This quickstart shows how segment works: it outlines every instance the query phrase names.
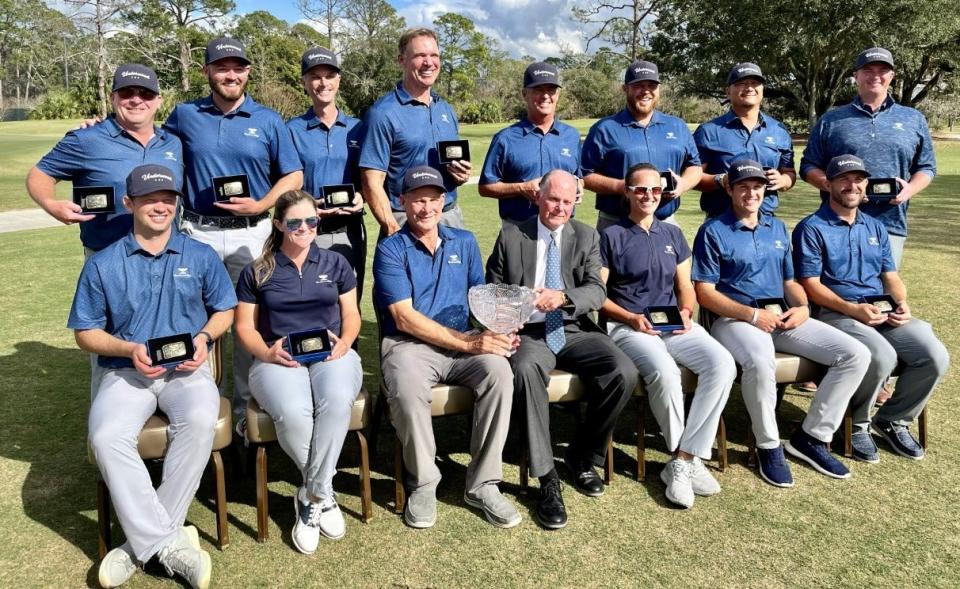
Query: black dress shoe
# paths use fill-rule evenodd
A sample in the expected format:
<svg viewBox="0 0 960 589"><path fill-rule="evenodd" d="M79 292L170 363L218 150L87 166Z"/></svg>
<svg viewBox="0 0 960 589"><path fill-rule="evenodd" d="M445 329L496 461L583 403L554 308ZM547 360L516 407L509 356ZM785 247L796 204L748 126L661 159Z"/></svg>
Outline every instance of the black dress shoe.
<svg viewBox="0 0 960 589"><path fill-rule="evenodd" d="M540 500L537 507L536 514L536 518L539 524L545 528L550 529L560 529L566 526L567 522L567 516L561 493L561 483L559 478L554 478L546 483L540 490Z"/></svg>
<svg viewBox="0 0 960 589"><path fill-rule="evenodd" d="M604 485L602 480L590 462L581 459L569 446L565 453L565 461L570 471L574 487L583 494L592 497L598 497L602 495L604 491Z"/></svg>

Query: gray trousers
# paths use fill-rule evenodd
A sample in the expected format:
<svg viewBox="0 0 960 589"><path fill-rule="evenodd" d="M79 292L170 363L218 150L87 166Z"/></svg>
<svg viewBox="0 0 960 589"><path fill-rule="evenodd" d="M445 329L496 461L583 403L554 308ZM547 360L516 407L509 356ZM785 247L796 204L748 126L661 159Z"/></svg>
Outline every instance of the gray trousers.
<svg viewBox="0 0 960 589"><path fill-rule="evenodd" d="M210 455L219 411L219 392L205 364L193 373L182 373L169 370L158 379L148 379L132 368L106 370L102 378L101 387L92 404L88 421L89 440L99 469L108 488L119 523L137 560L144 563L173 539L183 524ZM138 435L147 420L159 408L171 422L168 429L169 445L164 459L161 485L154 489L147 469L137 450Z"/></svg>
<svg viewBox="0 0 960 589"><path fill-rule="evenodd" d="M944 345L939 341L928 323L915 318L898 328L885 324L875 327L868 326L851 317L830 310L821 310L819 319L862 342L870 352L870 363L866 374L851 400L854 426L859 431L866 431L870 422L870 411L883 384L901 360L905 366L896 382L894 394L876 413L874 420L907 426L917 418L949 367L949 355Z"/></svg>
<svg viewBox="0 0 960 589"><path fill-rule="evenodd" d="M635 331L631 326L609 321L607 330L615 344L633 360L644 383L651 410L664 436L669 452L680 450L704 459L710 458L720 418L737 374L736 365L732 356L698 324L694 324L690 332L676 335L669 333L658 336ZM685 366L698 375L698 383L691 404L689 416L685 416L680 365Z"/></svg>
<svg viewBox="0 0 960 589"><path fill-rule="evenodd" d="M213 248L224 263L234 287L243 269L261 254L265 243L271 232L271 221L266 217L253 227L234 229L224 229L183 220L181 224L181 231L186 235ZM234 389L232 409L234 424L245 419L247 402L250 397L248 375L254 357L235 341L233 347L232 370Z"/></svg>
<svg viewBox="0 0 960 589"><path fill-rule="evenodd" d="M307 492L322 499L334 497L332 482L342 447L349 428L353 404L362 385L362 372L360 356L351 349L343 358L327 362L317 362L294 368L254 360L250 373L250 384L252 396L273 419L279 444L301 471Z"/></svg>
<svg viewBox="0 0 960 589"><path fill-rule="evenodd" d="M475 397L470 448L471 461L466 474L466 490L473 493L486 484L502 481L502 453L509 427L513 388L513 376L507 359L492 354L478 355L464 354L438 348L406 336L384 337L382 344L382 372L392 421L402 444L404 463L409 474L408 487L436 487L442 477L435 463L436 445L433 433L431 411L431 387L438 383L463 385L473 389Z"/></svg>
<svg viewBox="0 0 960 589"><path fill-rule="evenodd" d="M868 348L852 337L815 319L809 319L793 330L777 330L769 334L746 322L723 317L713 323L711 334L727 349L742 368L741 389L744 402L751 420L757 448L772 449L781 445L776 418L776 369L775 352L779 351L804 357L828 367L827 373L819 385L802 426L803 431L821 442L829 443L840 425L849 402L867 370L870 361Z"/></svg>
<svg viewBox="0 0 960 589"><path fill-rule="evenodd" d="M897 266L897 270L900 270L900 263L903 262L903 248L907 243L907 235L890 235L890 253L893 254L893 263Z"/></svg>
<svg viewBox="0 0 960 589"><path fill-rule="evenodd" d="M366 231L362 215L358 214L350 217L347 222L345 230L331 233L321 232L319 227L315 243L321 248L336 252L342 255L346 258L354 272L357 282L357 298L359 302L362 296L367 252Z"/></svg>

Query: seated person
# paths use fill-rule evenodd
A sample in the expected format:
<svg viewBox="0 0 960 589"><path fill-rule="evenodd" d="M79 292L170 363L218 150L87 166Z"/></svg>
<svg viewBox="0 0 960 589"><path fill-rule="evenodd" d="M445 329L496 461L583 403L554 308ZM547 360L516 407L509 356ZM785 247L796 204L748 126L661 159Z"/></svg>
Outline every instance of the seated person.
<svg viewBox="0 0 960 589"><path fill-rule="evenodd" d="M600 312L608 318L607 329L611 338L635 363L644 382L651 409L673 457L661 474L669 501L686 508L693 506L695 495L707 496L720 493L721 487L703 464L702 459L709 459L720 418L736 375L736 366L730 354L699 325L691 320L696 297L691 279L691 252L680 227L657 220L654 214L660 203L662 191L659 172L653 164L643 163L630 167L624 180L629 217L603 230L600 235L601 275L607 286L607 297ZM659 331L644 314L652 306L679 306L683 329L670 332ZM681 372L678 365L684 365L698 375L698 382L687 419L681 385Z"/></svg>
<svg viewBox="0 0 960 589"><path fill-rule="evenodd" d="M469 231L439 224L443 211L445 192L442 174L428 166L416 166L404 175L401 201L406 219L401 229L378 244L374 260L374 305L385 312L381 317L381 363L386 396L392 420L403 448L403 460L408 473L406 484L409 491L403 519L412 528L429 528L436 522L436 489L442 476L435 462L436 449L431 420L431 387L439 382L470 387L476 396L470 450L472 459L466 474L465 503L480 509L491 524L505 529L518 525L522 519L517 509L500 492L497 485L502 479L502 452L508 431L514 380L506 357L514 347L515 338L486 331L479 333L469 332L468 288L484 283L478 242Z"/></svg>
<svg viewBox="0 0 960 589"><path fill-rule="evenodd" d="M90 411L88 425L90 444L127 541L105 555L98 572L101 587L116 587L127 581L143 563L156 555L170 574L177 573L196 588L208 588L211 572L211 558L200 546L196 528L183 526L187 512L211 452L221 398L206 361L209 345L227 330L232 320L236 299L229 277L213 249L172 230L180 194L173 172L162 166L150 164L134 168L127 178L123 205L132 212L133 228L129 234L88 258L81 273L68 322L81 349L97 354L104 373ZM137 441L144 424L159 408L169 418L169 445L165 456L162 483L155 491L148 470L139 455ZM191 338L195 354L175 367L155 364L145 343L151 339L187 333Z"/></svg>
<svg viewBox="0 0 960 589"><path fill-rule="evenodd" d="M830 454L829 445L843 418L848 402L861 381L869 363L869 352L866 347L847 334L809 317L806 296L802 287L795 282L789 237L783 221L760 211L767 180L760 163L742 158L731 163L727 177L731 195L731 208L701 226L694 243L693 280L700 305L718 316L711 327L711 334L729 350L742 369L741 390L755 436L760 476L767 482L778 487L793 487L793 480L780 440L775 411L777 405L775 352L783 352L807 358L828 368L802 424L786 444L787 451L822 474L837 478L848 478L850 473L846 466ZM781 299L783 303L775 303L769 299Z"/></svg>
<svg viewBox="0 0 960 589"><path fill-rule="evenodd" d="M261 255L242 271L237 286L238 304L234 327L238 340L255 359L250 371L251 394L274 421L279 444L300 469L304 482L294 497L296 519L291 536L295 548L308 555L316 551L320 534L332 539L342 538L347 530L333 491L332 480L351 418L353 403L362 385L361 357L351 348L358 335L361 322L356 297L356 280L348 261L341 254L319 247L315 242L318 223L315 201L310 194L297 190L282 194L275 205L272 228ZM331 350L327 358L300 364L289 353L289 333L315 329L328 330Z"/></svg>
<svg viewBox="0 0 960 589"><path fill-rule="evenodd" d="M578 189L577 178L564 170L552 170L542 177L537 201L539 214L518 224L504 224L487 264L487 282L525 286L537 289L536 312L520 332L520 347L509 359L514 372L514 388L518 407L523 409L530 459L530 474L539 478L541 494L536 514L539 523L549 530L566 526L567 518L554 461L549 424L549 402L547 389L550 371L557 368L577 374L586 383L587 418L566 450L565 459L576 489L587 496L603 495L603 483L593 467L603 463L616 420L637 386L637 372L631 360L603 333L590 316L605 300L605 289L600 276L599 236L594 229L571 218Z"/></svg>
<svg viewBox="0 0 960 589"><path fill-rule="evenodd" d="M896 269L886 227L873 217L858 210L865 198L868 174L861 159L852 155L839 155L830 161L826 174L831 193L819 210L799 223L793 233L795 266L799 281L819 310L818 318L862 342L870 350L870 363L866 375L851 400L854 426L853 438L853 458L872 463L880 462L877 447L869 432L871 408L884 381L901 361L905 366L897 381L894 396L877 411L872 420L873 430L886 440L897 454L916 460L923 459L924 450L909 432L909 426L920 414L949 367L949 354L928 323L912 317L905 287ZM886 293L892 297L896 308L882 309L883 303L866 303L862 298Z"/></svg>

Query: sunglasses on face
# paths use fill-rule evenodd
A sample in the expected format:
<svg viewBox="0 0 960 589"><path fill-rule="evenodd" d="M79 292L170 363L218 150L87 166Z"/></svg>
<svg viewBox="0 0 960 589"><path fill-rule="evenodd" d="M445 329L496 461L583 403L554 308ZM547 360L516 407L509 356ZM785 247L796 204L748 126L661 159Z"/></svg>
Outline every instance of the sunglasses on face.
<svg viewBox="0 0 960 589"><path fill-rule="evenodd" d="M629 192L639 196L645 196L649 194L656 197L661 195L663 190L661 186L650 186L630 185L625 186Z"/></svg>
<svg viewBox="0 0 960 589"><path fill-rule="evenodd" d="M153 101L158 95L158 94L148 89L136 87L124 87L116 91L118 95L121 99L128 99L138 95L143 101Z"/></svg>
<svg viewBox="0 0 960 589"><path fill-rule="evenodd" d="M284 224L288 232L293 232L298 230L305 221L308 228L315 229L318 225L319 220L317 216L310 216L312 217L300 218L289 218L284 221Z"/></svg>

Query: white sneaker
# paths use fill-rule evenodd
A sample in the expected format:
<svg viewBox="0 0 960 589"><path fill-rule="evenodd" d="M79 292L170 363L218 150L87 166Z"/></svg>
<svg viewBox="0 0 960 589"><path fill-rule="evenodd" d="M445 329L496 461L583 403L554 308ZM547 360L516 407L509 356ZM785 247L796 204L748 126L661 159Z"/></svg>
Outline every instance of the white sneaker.
<svg viewBox="0 0 960 589"><path fill-rule="evenodd" d="M318 508L320 513L319 518L319 527L320 531L325 537L335 540L342 539L345 535L346 531L344 519L341 510L333 497L321 500Z"/></svg>
<svg viewBox="0 0 960 589"><path fill-rule="evenodd" d="M205 589L209 587L212 568L211 560L208 553L194 547L189 533L185 528L181 528L176 538L171 542L162 548L159 554L159 560L169 574L173 575L175 573L187 580L194 589Z"/></svg>
<svg viewBox="0 0 960 589"><path fill-rule="evenodd" d="M672 458L660 473L661 479L666 485L666 496L669 501L684 508L689 508L693 506L695 498L691 480L692 468L692 463L678 458Z"/></svg>
<svg viewBox="0 0 960 589"><path fill-rule="evenodd" d="M137 570L138 567L135 561L129 545L130 544L126 543L121 546L110 550L105 556L101 562L98 571L98 579L101 586L106 589L118 587L130 579Z"/></svg>
<svg viewBox="0 0 960 589"><path fill-rule="evenodd" d="M721 489L720 485L705 466L700 458L695 456L692 461L691 479L693 492L697 495L702 496L711 496L720 493Z"/></svg>
<svg viewBox="0 0 960 589"><path fill-rule="evenodd" d="M320 533L319 520L321 514L319 504L308 501L305 487L300 487L294 497L296 520L291 534L294 546L303 554L313 554L318 546Z"/></svg>
<svg viewBox="0 0 960 589"><path fill-rule="evenodd" d="M195 549L199 550L201 549L198 530L192 525L186 525L181 528L183 532L186 536L188 540L190 545Z"/></svg>

